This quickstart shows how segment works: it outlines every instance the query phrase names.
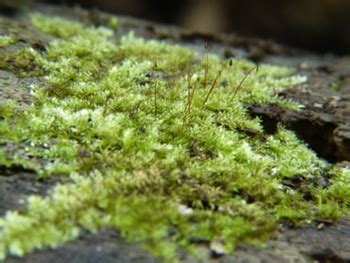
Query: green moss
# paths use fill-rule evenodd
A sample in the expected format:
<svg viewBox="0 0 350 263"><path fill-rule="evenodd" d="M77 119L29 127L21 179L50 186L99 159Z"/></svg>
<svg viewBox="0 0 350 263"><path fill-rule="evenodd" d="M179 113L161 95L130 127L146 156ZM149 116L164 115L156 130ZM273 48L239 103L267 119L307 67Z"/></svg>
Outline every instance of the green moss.
<svg viewBox="0 0 350 263"><path fill-rule="evenodd" d="M3 48L12 44L16 42L16 41L15 37L14 37L10 35L0 35L0 48Z"/></svg>
<svg viewBox="0 0 350 263"><path fill-rule="evenodd" d="M6 53L3 57L0 62L0 69L7 70L12 72L17 75L22 77L31 76L41 76L45 73L39 61L40 60L40 56L38 52L31 48L22 48L13 52Z"/></svg>
<svg viewBox="0 0 350 263"><path fill-rule="evenodd" d="M340 79L338 79L336 80L330 84L330 89L334 90L335 91L339 91L342 87L342 80Z"/></svg>
<svg viewBox="0 0 350 263"><path fill-rule="evenodd" d="M0 106L0 121L8 119L12 116L13 116L14 112L15 102L10 100L8 100L6 101L1 103Z"/></svg>
<svg viewBox="0 0 350 263"><path fill-rule="evenodd" d="M44 32L48 33L54 36L65 39L69 38L73 36L77 36L79 35L85 38L91 38L105 36L111 36L112 32L106 28L93 28L95 27L88 28L78 22L66 20L62 18L53 16L49 19L45 16L39 13L37 13L30 16L32 24L40 30Z"/></svg>
<svg viewBox="0 0 350 263"><path fill-rule="evenodd" d="M56 37L42 54L27 49L35 66L42 68L48 87L32 86L33 106L26 111L13 116L5 113L6 118L1 124L0 140L17 142L26 141L30 144L25 150L33 156L46 160L34 168L40 176L68 176L71 182L55 186L47 197L29 196L27 209L23 212L9 211L0 221L0 259L9 254L22 255L35 249L49 246L53 247L78 237L81 227L93 232L102 227L113 227L129 240L139 242L167 261L175 261L178 247L195 248L195 240L222 240L227 251L232 251L237 241L260 245L271 236L282 218L298 224L321 218L335 218L348 212L349 201L349 170L335 169L319 158L291 132L282 127L273 135L265 135L258 118L250 118L245 109L246 103L276 103L285 107L298 108L297 104L282 99L274 94L284 89L306 81L305 77L294 75L294 69L265 65L259 66L259 70L246 76L256 65L246 60L223 61L215 55L203 56L190 49L162 42L137 38L131 33L118 40L112 39L112 32L103 28L90 28L76 22L36 14L31 17L35 27ZM302 178L303 187L285 182L297 176ZM316 184L327 174L331 181L326 188ZM31 72L26 63L17 63L18 69ZM1 151L0 158L8 162L9 157ZM12 158L10 165L17 164L18 160ZM13 61L21 59L17 53Z"/></svg>
<svg viewBox="0 0 350 263"><path fill-rule="evenodd" d="M118 28L119 22L117 17L113 16L108 20L107 24L108 26L109 27L114 30L116 30Z"/></svg>

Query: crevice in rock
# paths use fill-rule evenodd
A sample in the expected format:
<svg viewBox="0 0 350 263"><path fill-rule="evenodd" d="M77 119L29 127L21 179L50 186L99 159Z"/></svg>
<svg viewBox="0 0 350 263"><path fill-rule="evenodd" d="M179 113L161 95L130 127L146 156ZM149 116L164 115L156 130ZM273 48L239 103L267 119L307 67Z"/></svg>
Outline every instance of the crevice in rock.
<svg viewBox="0 0 350 263"><path fill-rule="evenodd" d="M247 107L249 114L253 117L259 117L265 132L268 134L273 134L277 131L278 124L282 124L287 128L295 132L299 139L303 140L317 155L331 163L341 162L339 161L347 160L347 156L340 151L339 151L334 139L334 131L337 127L336 123L319 120L313 120L301 113L283 109L276 105L252 105Z"/></svg>
<svg viewBox="0 0 350 263"><path fill-rule="evenodd" d="M342 263L348 262L336 254L333 250L333 249L328 248L326 249L325 249L313 252L309 255L311 258L317 262L324 263L329 263L333 262Z"/></svg>

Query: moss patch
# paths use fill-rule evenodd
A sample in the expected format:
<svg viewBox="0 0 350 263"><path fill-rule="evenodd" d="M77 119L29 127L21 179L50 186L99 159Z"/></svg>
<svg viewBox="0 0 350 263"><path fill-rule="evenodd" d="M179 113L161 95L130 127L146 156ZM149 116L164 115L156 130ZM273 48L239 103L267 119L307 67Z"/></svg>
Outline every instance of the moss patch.
<svg viewBox="0 0 350 263"><path fill-rule="evenodd" d="M7 70L12 72L18 76L22 77L41 76L44 74L44 71L38 60L39 56L38 52L31 48L21 48L21 49L11 52L4 54L0 63L0 69Z"/></svg>
<svg viewBox="0 0 350 263"><path fill-rule="evenodd" d="M248 103L276 103L285 107L298 108L295 103L281 99L275 95L279 90L307 81L303 76L293 75L293 69L260 64L258 71L253 70L257 65L245 60L222 60L214 55L204 56L184 47L136 38L132 33L116 40L107 28L92 28L56 17L33 14L30 19L35 27L56 37L42 53L27 49L20 51L30 54L30 62L18 65L21 70L44 75L49 86L32 86L33 104L26 112L1 111L0 140L19 144L25 141L27 153L46 162L31 164L17 156L11 156L3 150L0 154L0 165L14 165L29 166L41 176L68 176L70 183L56 185L48 197L30 196L26 211L9 211L0 221L0 259L8 254L21 255L46 246L54 247L77 237L82 227L94 232L103 227L113 227L129 240L139 242L167 261L175 261L177 248L184 247L193 251L197 240L213 241L218 240L223 243L227 251L232 251L237 242L260 244L271 236L282 218L298 224L321 218L332 219L348 212L350 197L349 170L334 168L319 158L296 138L294 134L281 126L274 135L265 135L258 119L249 118L244 105ZM12 60L5 61L5 66L11 67L20 56L15 55ZM329 182L326 186L318 182L326 178Z"/></svg>
<svg viewBox="0 0 350 263"><path fill-rule="evenodd" d="M0 48L2 48L12 44L16 42L16 41L15 37L14 37L10 35L0 35Z"/></svg>
<svg viewBox="0 0 350 263"><path fill-rule="evenodd" d="M338 79L336 80L330 84L330 89L334 90L335 91L340 91L342 87L342 83L343 84L341 79Z"/></svg>

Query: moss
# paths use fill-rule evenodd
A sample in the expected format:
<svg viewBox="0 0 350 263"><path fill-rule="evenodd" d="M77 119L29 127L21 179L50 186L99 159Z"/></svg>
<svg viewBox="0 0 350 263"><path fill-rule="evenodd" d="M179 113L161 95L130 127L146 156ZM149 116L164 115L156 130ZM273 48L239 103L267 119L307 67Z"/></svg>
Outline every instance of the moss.
<svg viewBox="0 0 350 263"><path fill-rule="evenodd" d="M65 39L69 38L73 36L79 36L77 35L83 36L86 38L91 38L105 36L107 35L111 37L112 33L109 29L100 27L101 28L93 28L95 27L87 28L82 24L78 22L66 20L62 18L58 17L52 17L49 19L45 16L39 13L37 13L30 16L32 24L40 30L44 32L48 33L54 36Z"/></svg>
<svg viewBox="0 0 350 263"><path fill-rule="evenodd" d="M118 28L119 22L117 17L113 16L108 20L107 25L108 27L114 30L116 30Z"/></svg>
<svg viewBox="0 0 350 263"><path fill-rule="evenodd" d="M29 196L27 209L21 212L9 211L0 221L0 259L8 254L21 255L46 246L53 247L78 237L81 227L93 232L102 227L113 227L129 240L139 242L169 262L176 260L176 252L181 246L191 250L196 247L195 240L222 240L227 251L232 251L238 241L259 245L271 236L282 218L298 225L319 218L335 218L347 212L350 200L348 179L349 171L334 168L319 158L291 132L281 126L274 135L265 135L258 119L249 117L245 108L246 103L276 103L284 107L299 108L296 104L274 95L283 89L306 81L305 77L294 75L293 69L260 64L258 71L252 71L257 65L247 60L223 60L214 55L203 56L190 49L154 40L148 41L136 37L131 33L116 40L109 29L87 27L77 22L35 14L31 18L35 27L56 37L41 54L29 49L25 51L30 54L29 64L14 64L25 72L33 70L28 66L32 62L42 70L49 87L34 85L32 89L33 103L31 108L14 116L5 112L6 119L1 124L0 140L16 142L26 141L30 144L25 150L33 156L47 160L34 167L39 176L68 176L70 183L56 185L47 197ZM2 153L0 157L13 165L21 161ZM316 183L327 174L331 182L325 187ZM301 177L302 186L286 182ZM12 54L13 61L19 60L21 56ZM253 131L250 136L244 131Z"/></svg>
<svg viewBox="0 0 350 263"><path fill-rule="evenodd" d="M0 35L0 48L3 48L12 44L16 42L16 41L15 37L14 37L10 35Z"/></svg>
<svg viewBox="0 0 350 263"><path fill-rule="evenodd" d="M343 84L341 79L338 79L334 81L330 84L330 89L335 90L333 91L337 91L341 90L342 86L342 84Z"/></svg>
<svg viewBox="0 0 350 263"><path fill-rule="evenodd" d="M13 52L5 53L5 54L0 62L0 69L7 70L12 72L17 75L22 77L31 76L41 76L45 73L43 69L39 62L40 56L38 52L31 48L22 48Z"/></svg>
<svg viewBox="0 0 350 263"><path fill-rule="evenodd" d="M0 106L0 121L8 119L12 116L13 116L14 112L15 102L11 101L12 100L8 100L6 101L1 103Z"/></svg>

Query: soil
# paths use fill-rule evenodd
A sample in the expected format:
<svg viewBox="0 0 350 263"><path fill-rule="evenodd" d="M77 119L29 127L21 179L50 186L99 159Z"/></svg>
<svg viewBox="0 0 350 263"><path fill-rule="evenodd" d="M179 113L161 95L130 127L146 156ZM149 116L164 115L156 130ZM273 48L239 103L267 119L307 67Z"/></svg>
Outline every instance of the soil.
<svg viewBox="0 0 350 263"><path fill-rule="evenodd" d="M350 57L342 56L314 54L277 44L271 41L242 37L235 35L207 35L195 33L169 26L160 25L127 17L120 17L119 22L120 34L132 29L142 37L160 39L193 47L199 50L203 50L204 43L209 43L212 52L225 56L243 57L251 59L258 63L269 63L294 66L300 73L309 76L308 84L285 91L279 95L299 102L306 106L298 112L283 109L276 105L247 105L250 115L261 117L266 132L273 133L278 123L282 123L291 129L321 157L337 165L346 166L350 165ZM220 255L211 250L208 244L203 244L203 262L350 262L350 218L343 218L336 222L315 222L294 229L283 223L274 239L261 248L240 244L233 255ZM67 262L81 263L92 262L161 262L137 244L126 242L114 230L104 229L96 234L82 233L79 239L57 248L40 250L21 258L11 257L5 261L9 263L22 262L50 262L54 263ZM8 210L19 210L23 208L27 196L33 194L44 195L57 183L63 181L59 176L48 179L39 179L32 171L17 167L6 169L0 166L0 217ZM29 84L43 81L37 78L21 78L4 68L0 73L0 102L10 98L15 99L23 110L31 103ZM37 49L43 48L48 41L47 36L31 31L27 26L26 18L21 13L13 12L11 16L3 17L0 34L6 34L8 29L4 24L14 21L20 24L19 34L21 41L0 52L10 52L24 46L31 46ZM110 16L102 12L40 5L34 8L47 14L55 14L78 18L95 25L106 24ZM198 262L192 257L183 252L182 257L184 262ZM20 149L12 149L11 145L3 144L6 150L20 152Z"/></svg>

